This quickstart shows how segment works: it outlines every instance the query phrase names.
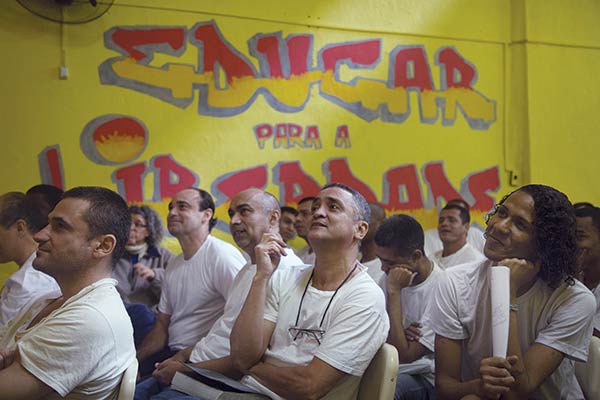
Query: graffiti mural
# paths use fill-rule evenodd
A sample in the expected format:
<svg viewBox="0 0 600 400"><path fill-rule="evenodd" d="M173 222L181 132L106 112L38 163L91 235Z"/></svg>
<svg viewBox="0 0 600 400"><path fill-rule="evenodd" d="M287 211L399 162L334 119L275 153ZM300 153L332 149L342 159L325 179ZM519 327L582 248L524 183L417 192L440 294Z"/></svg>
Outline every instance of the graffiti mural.
<svg viewBox="0 0 600 400"><path fill-rule="evenodd" d="M410 92L418 93L417 107L421 124L436 124L440 119L443 126L452 126L460 113L472 129L485 130L496 120L496 103L474 89L477 79L477 69L452 46L442 47L435 52L435 63L440 82L439 87L435 89L432 77L432 66L428 63L424 45L409 46L399 45L391 51L388 60L382 60L381 38L329 44L319 49L313 62L313 36L309 34L294 34L283 38L280 32L255 35L248 39L248 51L258 62L258 68L243 54L229 43L214 21L198 22L193 28L149 26L115 27L105 33L105 46L120 54L103 62L99 68L100 82L106 85L115 85L153 96L180 108L188 108L197 97L197 111L200 116L229 117L244 113L261 96L278 112L297 113L303 110L310 99L311 86L317 86L321 97L366 121L379 120L390 123L403 123L411 114ZM344 82L340 77L341 66L356 70L384 68L387 61L388 80L359 78ZM178 57L188 50L188 43L199 55L196 66L176 63ZM157 53L171 55L175 60L160 66L151 64Z"/></svg>

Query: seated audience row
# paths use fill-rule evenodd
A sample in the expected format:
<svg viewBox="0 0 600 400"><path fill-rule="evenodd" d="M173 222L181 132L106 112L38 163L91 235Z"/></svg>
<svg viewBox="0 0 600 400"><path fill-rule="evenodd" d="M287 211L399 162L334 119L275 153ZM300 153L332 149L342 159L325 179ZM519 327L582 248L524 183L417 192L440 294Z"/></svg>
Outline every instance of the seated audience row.
<svg viewBox="0 0 600 400"><path fill-rule="evenodd" d="M395 215L385 220L383 207L368 203L356 190L335 182L324 187L317 195L301 200L293 227L308 244L297 257L285 242L293 239L290 221L281 221L283 212L274 196L255 188L239 192L229 204L230 231L236 244L250 257L248 263L236 248L212 236L215 207L211 195L193 187L176 193L168 207L167 228L180 244L183 252L166 263L169 254L158 251L162 230L156 214L145 205L127 208L116 193L100 188L76 188L67 192L50 215L50 225L31 237L40 245L34 258L35 244L28 250L34 267L55 279L60 290L31 300L0 332L0 392L19 398L35 398L57 393L109 398L115 394L120 376L133 359L133 333L122 301L115 305L116 285L133 321L137 320L131 306L155 307L157 321L136 350L143 380L138 383L136 399L191 398L169 387L175 374L186 370L184 362L231 377L272 399L311 398L351 399L357 397L359 380L380 346L386 341L397 348L400 361L395 398L553 398L575 399L583 397L573 371L573 361L586 361L597 305L594 295L576 277L597 293L600 235L598 209L589 204L575 209L563 194L545 185L527 185L504 197L490 213L481 254L469 244L469 207L463 200L450 200L440 213L437 234L441 249L428 253L428 235L410 215ZM498 264L510 268L508 356L492 357L490 273ZM2 229L9 230L17 220L1 218ZM95 353L84 360L71 360L89 351ZM9 379L24 381L11 388ZM372 270L376 260L382 272Z"/></svg>

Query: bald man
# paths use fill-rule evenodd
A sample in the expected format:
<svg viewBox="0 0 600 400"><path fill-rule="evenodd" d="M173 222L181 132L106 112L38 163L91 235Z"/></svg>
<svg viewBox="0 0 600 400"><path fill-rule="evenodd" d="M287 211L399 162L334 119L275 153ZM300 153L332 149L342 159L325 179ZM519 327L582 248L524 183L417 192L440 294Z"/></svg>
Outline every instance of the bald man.
<svg viewBox="0 0 600 400"><path fill-rule="evenodd" d="M234 378L238 378L242 375L232 367L229 355L230 351L229 342L230 332L250 289L256 270L256 259L254 249L265 233L279 235L279 222L281 214L280 208L276 198L271 194L255 188L251 188L238 193L232 200L228 212L230 219L230 231L237 245L245 251L250 257L250 261L241 269L234 282L222 316L213 326L206 337L202 338L195 346L182 350L174 356L157 365L152 378L139 384L136 390L136 399L146 399L160 391L164 392L172 391L169 387L175 372L188 370L181 364L189 361L197 367L216 371ZM289 248L287 255L281 258L276 271L283 271L303 263Z"/></svg>

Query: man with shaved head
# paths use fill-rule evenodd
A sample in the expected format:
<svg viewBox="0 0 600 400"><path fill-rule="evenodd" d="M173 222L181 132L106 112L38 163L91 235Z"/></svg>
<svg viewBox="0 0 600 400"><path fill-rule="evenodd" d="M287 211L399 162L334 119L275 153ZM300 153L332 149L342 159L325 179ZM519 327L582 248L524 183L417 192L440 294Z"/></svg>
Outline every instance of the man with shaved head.
<svg viewBox="0 0 600 400"><path fill-rule="evenodd" d="M264 234L271 234L278 235L279 230L280 208L276 198L271 194L255 188L251 188L238 193L231 202L228 212L230 219L230 231L237 245L243 249L250 257L251 261L244 266L237 276L234 282L222 316L213 326L207 335L198 342L195 346L184 349L172 357L157 365L151 380L140 383L136 391L136 399L145 399L163 389L163 393L171 390L162 388L170 384L175 372L188 369L181 363L190 362L201 368L213 370L234 377L241 377L240 373L233 368L229 355L229 335L250 288L253 277L256 272L256 259L254 248L260 241ZM280 259L277 271L282 271L304 263L290 250L287 255Z"/></svg>
<svg viewBox="0 0 600 400"><path fill-rule="evenodd" d="M214 216L215 207L212 197L203 189L189 188L176 193L169 204L169 211L167 222L169 232L178 239L183 252L168 264L163 284L155 326L145 338L137 352L137 356L140 363L140 374L144 376L152 372L155 364L194 344L206 335L216 320L221 317L235 277L245 263L243 256L234 246L210 235L210 231L216 223Z"/></svg>

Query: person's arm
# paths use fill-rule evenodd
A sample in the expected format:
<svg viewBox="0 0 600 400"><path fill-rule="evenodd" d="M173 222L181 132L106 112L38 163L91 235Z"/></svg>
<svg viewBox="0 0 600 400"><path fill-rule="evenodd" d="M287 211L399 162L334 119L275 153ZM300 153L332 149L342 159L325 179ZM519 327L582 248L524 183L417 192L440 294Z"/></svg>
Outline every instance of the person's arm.
<svg viewBox="0 0 600 400"><path fill-rule="evenodd" d="M518 311L512 309L509 314L509 337L507 354L515 357L510 371L516 380L505 397L509 399L515 399L528 398L540 385L558 366L563 359L564 354L557 350L539 343L534 343L523 355L518 334ZM509 266L510 272L510 304L517 304L517 293L520 288L535 278L539 271L539 267L526 260L516 259L501 260L501 265Z"/></svg>
<svg viewBox="0 0 600 400"><path fill-rule="evenodd" d="M240 371L246 371L260 361L270 341L271 336L275 327L274 323L264 319L265 306L270 278L279 262L281 256L285 254L285 243L276 235L267 233L263 235L261 241L255 248L255 253L257 264L257 271L253 279L249 293L232 329L230 337L230 353L233 366Z"/></svg>
<svg viewBox="0 0 600 400"><path fill-rule="evenodd" d="M465 382L461 382L461 367L462 341L450 339L436 334L435 341L435 364L436 368L435 375L435 383L437 398L441 400L448 400L461 399L468 395L475 395L482 398L480 391L480 380L477 379Z"/></svg>
<svg viewBox="0 0 600 400"><path fill-rule="evenodd" d="M168 329L170 322L170 315L159 312L158 313L155 324L152 329L145 338L137 351L136 357L140 363L153 354L164 348L168 343Z"/></svg>
<svg viewBox="0 0 600 400"><path fill-rule="evenodd" d="M318 399L326 395L335 385L338 381L346 375L345 373L336 369L318 358L315 357L308 365L289 367L281 367L262 362L258 363L249 370L251 375L270 389L284 398L291 400L297 399L302 400Z"/></svg>
<svg viewBox="0 0 600 400"><path fill-rule="evenodd" d="M401 293L404 288L410 286L415 274L402 266L398 266L389 271L387 279L387 299L386 306L390 322L390 329L387 341L397 349L400 363L410 363L420 358L429 352L427 348L417 341L409 341L406 336L403 324L403 313L401 301Z"/></svg>
<svg viewBox="0 0 600 400"><path fill-rule="evenodd" d="M11 400L33 400L42 398L47 396L54 392L52 388L44 383L24 368L19 361L18 355L13 352L0 352L0 391L2 399Z"/></svg>
<svg viewBox="0 0 600 400"><path fill-rule="evenodd" d="M170 385L176 372L181 371L189 371L189 368L184 365L184 364L189 362L189 358L193 348L189 347L179 352L172 357L167 359L162 362L158 363L152 375L156 379L161 383L165 385ZM216 371L233 379L239 380L243 376L240 371L234 369L230 356L222 358L193 363L191 364L195 367Z"/></svg>

